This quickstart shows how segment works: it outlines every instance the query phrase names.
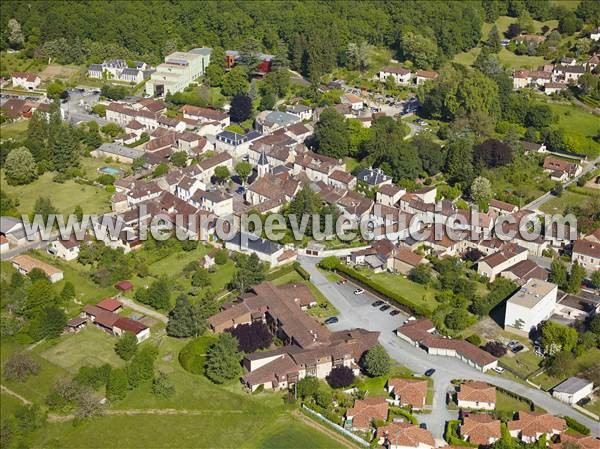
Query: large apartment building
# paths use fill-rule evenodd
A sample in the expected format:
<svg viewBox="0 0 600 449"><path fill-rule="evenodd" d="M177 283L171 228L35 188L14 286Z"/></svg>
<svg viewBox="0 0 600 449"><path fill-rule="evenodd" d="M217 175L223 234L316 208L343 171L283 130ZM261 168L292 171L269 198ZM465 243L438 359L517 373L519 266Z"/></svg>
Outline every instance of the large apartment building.
<svg viewBox="0 0 600 449"><path fill-rule="evenodd" d="M146 95L163 97L168 93L172 94L183 91L192 82L205 73L205 69L209 65L212 49L208 48L195 48L187 52L175 52L165 57L165 62L156 67L156 71L152 74L150 79L146 84Z"/></svg>

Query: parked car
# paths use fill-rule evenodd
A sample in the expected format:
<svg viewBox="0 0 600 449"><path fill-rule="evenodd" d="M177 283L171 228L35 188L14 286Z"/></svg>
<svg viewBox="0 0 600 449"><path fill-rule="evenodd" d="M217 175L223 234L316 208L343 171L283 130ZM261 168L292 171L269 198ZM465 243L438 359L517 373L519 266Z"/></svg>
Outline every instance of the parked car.
<svg viewBox="0 0 600 449"><path fill-rule="evenodd" d="M427 429L427 424L425 423L420 423L419 426L422 429Z"/></svg>
<svg viewBox="0 0 600 449"><path fill-rule="evenodd" d="M344 279L340 279L337 283L339 285L343 285L347 283L348 282L347 279L343 278Z"/></svg>
<svg viewBox="0 0 600 449"><path fill-rule="evenodd" d="M383 303L383 301L379 300L375 301L371 304L374 307L378 307L382 305Z"/></svg>
<svg viewBox="0 0 600 449"><path fill-rule="evenodd" d="M432 368L425 371L424 375L429 377L433 375L434 374L436 370Z"/></svg>
<svg viewBox="0 0 600 449"><path fill-rule="evenodd" d="M504 372L504 368L500 367L501 366L497 366L492 369L498 373L502 373Z"/></svg>
<svg viewBox="0 0 600 449"><path fill-rule="evenodd" d="M510 349L512 349L520 344L519 342L515 340L512 340L508 342L506 346Z"/></svg>
<svg viewBox="0 0 600 449"><path fill-rule="evenodd" d="M359 295L364 293L364 289L360 288L357 288L354 292L355 295Z"/></svg>
<svg viewBox="0 0 600 449"><path fill-rule="evenodd" d="M339 322L339 319L337 317L333 316L334 317L330 317L325 320L325 324L334 324Z"/></svg>
<svg viewBox="0 0 600 449"><path fill-rule="evenodd" d="M237 188L235 192L239 194L244 194L246 189L242 186L241 186Z"/></svg>
<svg viewBox="0 0 600 449"><path fill-rule="evenodd" d="M385 304L378 309L381 311L387 311L391 306L387 304Z"/></svg>
<svg viewBox="0 0 600 449"><path fill-rule="evenodd" d="M519 345L512 347L511 350L513 353L517 353L523 350L524 348L524 346L520 344Z"/></svg>
<svg viewBox="0 0 600 449"><path fill-rule="evenodd" d="M400 312L400 311L396 309L393 309L390 313L391 316L395 316L401 313Z"/></svg>

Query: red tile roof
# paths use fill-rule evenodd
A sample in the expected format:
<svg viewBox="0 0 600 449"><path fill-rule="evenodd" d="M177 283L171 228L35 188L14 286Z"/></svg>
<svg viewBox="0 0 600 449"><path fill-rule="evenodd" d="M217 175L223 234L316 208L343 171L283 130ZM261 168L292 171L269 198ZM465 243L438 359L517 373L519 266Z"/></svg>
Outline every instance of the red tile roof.
<svg viewBox="0 0 600 449"><path fill-rule="evenodd" d="M403 422L396 422L377 428L377 438L384 438L388 447L392 446L399 447L410 447L422 449L425 446L435 447L435 440L430 432L415 425Z"/></svg>
<svg viewBox="0 0 600 449"><path fill-rule="evenodd" d="M457 395L457 399L460 401L496 403L496 388L493 386L481 381L468 381L470 382L465 382L460 386L460 390Z"/></svg>
<svg viewBox="0 0 600 449"><path fill-rule="evenodd" d="M428 388L428 384L426 380L406 379L390 379L387 384L391 387L393 387L392 394L399 396L402 405L410 405L414 407L421 408L424 406Z"/></svg>
<svg viewBox="0 0 600 449"><path fill-rule="evenodd" d="M100 308L108 311L113 312L121 307L122 307L122 303L116 299L114 298L106 298L95 305Z"/></svg>
<svg viewBox="0 0 600 449"><path fill-rule="evenodd" d="M347 409L346 414L347 417L352 417L352 427L359 429L369 429L373 420L386 420L388 415L388 404L385 397L367 397L361 400L356 399L353 407Z"/></svg>
<svg viewBox="0 0 600 449"><path fill-rule="evenodd" d="M531 412L519 411L518 420L508 422L508 431L518 431L522 436L535 437L539 434L544 434L553 433L553 431L562 431L566 430L566 422L564 419L542 412Z"/></svg>
<svg viewBox="0 0 600 449"><path fill-rule="evenodd" d="M143 331L147 329L148 327L138 321L125 317L119 317L114 323L113 327L120 329L127 332L130 332L136 335Z"/></svg>
<svg viewBox="0 0 600 449"><path fill-rule="evenodd" d="M478 414L472 413L463 418L463 422L460 428L460 434L464 437L468 437L468 442L480 445L487 445L492 442L501 437L501 424L499 420L494 419L491 415L485 414Z"/></svg>

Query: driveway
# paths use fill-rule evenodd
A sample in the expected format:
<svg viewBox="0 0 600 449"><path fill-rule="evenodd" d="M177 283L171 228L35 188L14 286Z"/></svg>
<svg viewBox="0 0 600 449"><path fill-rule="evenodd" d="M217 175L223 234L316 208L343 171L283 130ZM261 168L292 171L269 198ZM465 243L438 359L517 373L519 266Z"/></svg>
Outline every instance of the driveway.
<svg viewBox="0 0 600 449"><path fill-rule="evenodd" d="M153 309L140 304L128 298L123 296L119 296L118 299L126 306L138 312L156 319L166 324L168 321L168 317L165 315Z"/></svg>
<svg viewBox="0 0 600 449"><path fill-rule="evenodd" d="M324 274L315 266L318 260L314 258L300 257L299 260L304 268L311 274L311 280L339 311L339 322L329 327L333 330L338 330L361 327L370 330L381 331L379 341L393 359L417 373L422 373L431 367L437 371L432 375L435 390L432 413L419 415L420 421L425 422L436 438L442 438L446 420L457 418L457 412L447 410L445 401L447 391L451 390L451 379L475 379L494 384L529 398L552 414L570 416L589 427L595 436L600 436L600 425L592 419L576 411L567 405L554 399L545 392L531 388L514 381L498 376L482 373L474 369L454 358L432 356L400 339L392 332L405 320L406 314L401 314L393 317L370 306L374 298L366 293L358 296L353 294L354 287L348 284L340 285L328 280Z"/></svg>

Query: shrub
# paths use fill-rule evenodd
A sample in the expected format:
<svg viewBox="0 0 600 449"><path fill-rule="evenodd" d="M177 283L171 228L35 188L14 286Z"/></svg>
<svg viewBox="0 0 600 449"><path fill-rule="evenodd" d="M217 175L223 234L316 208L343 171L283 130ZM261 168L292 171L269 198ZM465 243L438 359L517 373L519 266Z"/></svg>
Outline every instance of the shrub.
<svg viewBox="0 0 600 449"><path fill-rule="evenodd" d="M406 420L412 424L417 425L418 423L418 419L407 410L400 407L389 407L389 412L394 415L398 415L403 417L407 419Z"/></svg>
<svg viewBox="0 0 600 449"><path fill-rule="evenodd" d="M507 351L503 344L499 342L494 341L490 341L484 345L483 349L487 352L491 354L496 357L500 357L504 356L507 352Z"/></svg>
<svg viewBox="0 0 600 449"><path fill-rule="evenodd" d="M216 253L215 258L215 263L218 265L223 265L227 263L228 257L227 251L225 249L221 249Z"/></svg>
<svg viewBox="0 0 600 449"><path fill-rule="evenodd" d="M304 280L309 281L311 276L310 275L299 263L295 262L293 265L293 266L295 270Z"/></svg>
<svg viewBox="0 0 600 449"><path fill-rule="evenodd" d="M326 270L332 271L339 268L342 265L340 259L335 256L329 256L322 259L319 263L319 267Z"/></svg>
<svg viewBox="0 0 600 449"><path fill-rule="evenodd" d="M365 353L363 364L366 372L373 377L385 375L390 371L391 365L390 357L382 346L378 344Z"/></svg>
<svg viewBox="0 0 600 449"><path fill-rule="evenodd" d="M590 429L586 426L576 420L575 419L568 416L563 417L566 421L568 427L584 435L589 435L590 433Z"/></svg>
<svg viewBox="0 0 600 449"><path fill-rule="evenodd" d="M8 359L4 366L4 376L6 380L24 382L31 375L37 375L40 369L39 364L28 355L23 353L15 353Z"/></svg>
<svg viewBox="0 0 600 449"><path fill-rule="evenodd" d="M466 341L476 346L480 346L482 342L482 340L478 335L474 334L466 338Z"/></svg>
<svg viewBox="0 0 600 449"><path fill-rule="evenodd" d="M238 349L246 353L252 353L258 350L267 348L271 345L273 338L267 326L261 322L254 322L250 324L241 324L234 328L228 329L227 331L236 337L238 341Z"/></svg>

